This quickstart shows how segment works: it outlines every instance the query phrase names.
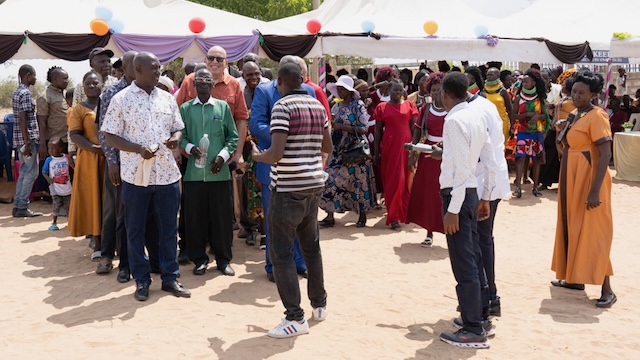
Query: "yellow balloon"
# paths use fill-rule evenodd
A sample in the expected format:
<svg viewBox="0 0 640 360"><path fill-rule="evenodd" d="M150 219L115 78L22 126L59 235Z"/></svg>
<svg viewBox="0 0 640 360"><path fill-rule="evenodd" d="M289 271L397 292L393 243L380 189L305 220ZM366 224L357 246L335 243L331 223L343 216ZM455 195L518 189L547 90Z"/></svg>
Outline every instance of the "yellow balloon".
<svg viewBox="0 0 640 360"><path fill-rule="evenodd" d="M426 21L423 25L423 29L427 34L432 35L436 33L438 29L438 26L436 22L432 20L428 20L430 21Z"/></svg>
<svg viewBox="0 0 640 360"><path fill-rule="evenodd" d="M95 35L102 36L106 35L109 31L109 26L107 22L101 19L94 19L90 22L90 26L91 30Z"/></svg>

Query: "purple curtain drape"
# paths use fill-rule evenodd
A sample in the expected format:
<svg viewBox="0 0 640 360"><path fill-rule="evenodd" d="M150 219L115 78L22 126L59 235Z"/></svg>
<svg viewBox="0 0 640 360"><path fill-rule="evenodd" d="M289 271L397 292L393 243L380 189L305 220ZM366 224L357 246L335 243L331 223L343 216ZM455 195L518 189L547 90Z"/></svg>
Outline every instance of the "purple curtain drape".
<svg viewBox="0 0 640 360"><path fill-rule="evenodd" d="M202 51L206 54L211 47L216 45L224 48L227 53L227 58L229 62L239 61L248 52L258 53L259 49L259 33L254 30L252 36L223 36L203 38L196 38L196 42Z"/></svg>
<svg viewBox="0 0 640 360"><path fill-rule="evenodd" d="M167 63L179 57L185 51L186 51L197 36L164 36L150 35L128 34L112 34L112 38L118 47L122 52L133 50L150 52L156 55L161 63Z"/></svg>

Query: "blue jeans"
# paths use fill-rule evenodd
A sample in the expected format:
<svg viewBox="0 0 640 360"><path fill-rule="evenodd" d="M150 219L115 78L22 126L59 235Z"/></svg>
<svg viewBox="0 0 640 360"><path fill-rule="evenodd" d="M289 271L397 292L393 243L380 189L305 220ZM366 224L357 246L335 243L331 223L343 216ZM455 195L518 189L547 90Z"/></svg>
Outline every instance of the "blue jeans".
<svg viewBox="0 0 640 360"><path fill-rule="evenodd" d="M150 269L150 264L144 250L147 223L149 223L148 214L150 212L157 228L159 245L158 254L162 275L161 276L163 284L176 280L179 272L179 267L177 259L177 217L180 200L180 195L178 182L168 185L151 185L147 187L136 186L123 181L121 194L125 212L125 225L127 237L129 264L131 274L137 283L151 284Z"/></svg>
<svg viewBox="0 0 640 360"><path fill-rule="evenodd" d="M484 272L477 228L477 209L479 200L475 188L467 188L465 199L458 215L459 221L459 231L452 235L446 235L452 271L457 282L456 289L462 319L464 323L464 329L475 334L483 334L482 322L488 314L489 308L488 290L486 284L486 277ZM450 189L441 189L443 211L444 215L451 201Z"/></svg>
<svg viewBox="0 0 640 360"><path fill-rule="evenodd" d="M489 218L477 223L477 228L479 235L479 244L482 256L483 266L486 275L490 300L496 300L497 294L497 289L495 283L495 260L494 243L493 230L495 217L500 199L490 201L490 214Z"/></svg>
<svg viewBox="0 0 640 360"><path fill-rule="evenodd" d="M307 270L307 267L303 258L299 242L297 238L295 238L293 247L294 257L296 268L298 272L303 272ZM264 223L264 229L266 236L266 260L265 271L268 273L272 273L272 265L270 257L269 248L269 241L270 235L268 229L268 222L265 216ZM263 213L267 215L271 196L271 191L269 188L269 184L262 184L262 197Z"/></svg>
<svg viewBox="0 0 640 360"><path fill-rule="evenodd" d="M18 158L20 162L19 173L19 177L16 186L16 193L14 197L14 207L18 209L26 209L29 203L29 199L34 183L38 176L39 171L38 162L38 144L34 142L30 142L31 156L27 159L18 149Z"/></svg>
<svg viewBox="0 0 640 360"><path fill-rule="evenodd" d="M294 260L294 240L297 235L304 260L308 268L308 296L313 308L326 306L327 295L324 287L323 268L319 237L319 230L317 216L319 199L322 193L322 188L291 192L273 193L270 199L270 209L267 213L268 231L271 243L269 250L273 265L273 271L278 291L284 306L287 320L304 320L304 312L300 306L301 297L298 277Z"/></svg>

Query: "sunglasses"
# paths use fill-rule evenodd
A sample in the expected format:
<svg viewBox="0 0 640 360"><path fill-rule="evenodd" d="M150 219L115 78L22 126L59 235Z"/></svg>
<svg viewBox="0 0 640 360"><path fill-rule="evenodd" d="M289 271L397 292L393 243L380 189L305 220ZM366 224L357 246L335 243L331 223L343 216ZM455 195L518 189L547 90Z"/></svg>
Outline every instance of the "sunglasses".
<svg viewBox="0 0 640 360"><path fill-rule="evenodd" d="M198 77L196 77L194 82L207 84L212 84L214 82L212 78Z"/></svg>
<svg viewBox="0 0 640 360"><path fill-rule="evenodd" d="M213 62L214 60L220 63L224 62L226 59L226 57L222 57L216 56L207 55L207 57L206 57L209 61Z"/></svg>

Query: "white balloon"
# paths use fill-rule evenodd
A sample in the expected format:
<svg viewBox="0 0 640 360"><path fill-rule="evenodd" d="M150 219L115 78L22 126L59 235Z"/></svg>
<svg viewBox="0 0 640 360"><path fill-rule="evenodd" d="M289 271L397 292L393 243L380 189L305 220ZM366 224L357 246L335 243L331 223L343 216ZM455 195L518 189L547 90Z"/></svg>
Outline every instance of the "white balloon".
<svg viewBox="0 0 640 360"><path fill-rule="evenodd" d="M151 8L156 7L162 4L162 0L144 0L144 4L148 7Z"/></svg>

